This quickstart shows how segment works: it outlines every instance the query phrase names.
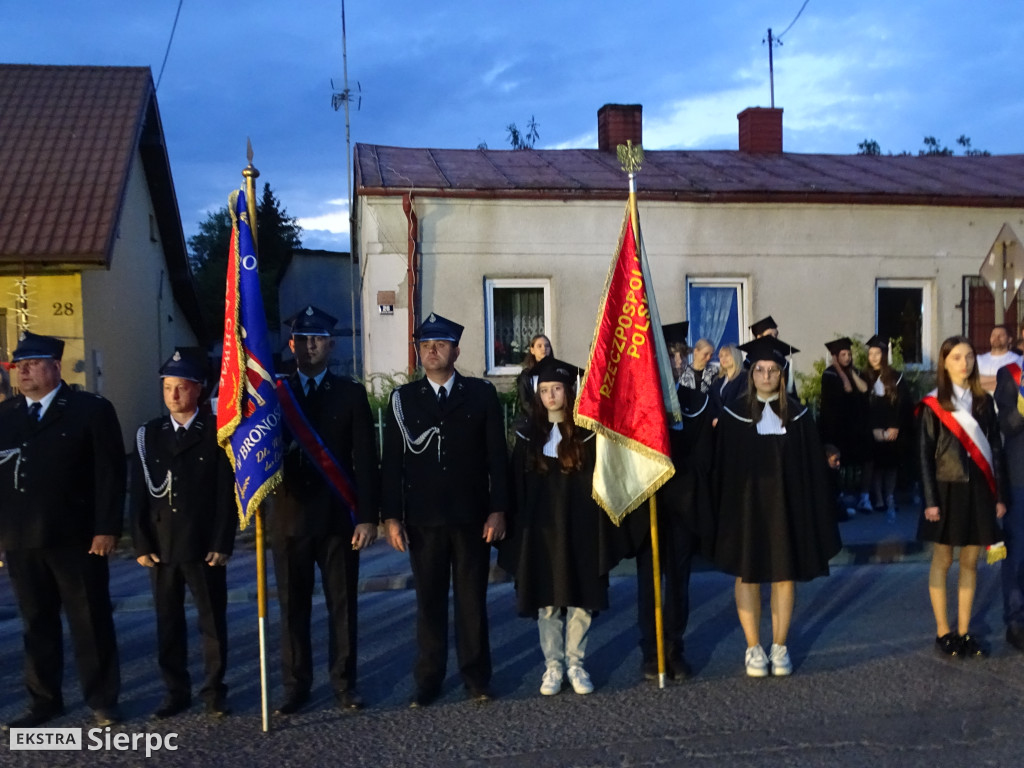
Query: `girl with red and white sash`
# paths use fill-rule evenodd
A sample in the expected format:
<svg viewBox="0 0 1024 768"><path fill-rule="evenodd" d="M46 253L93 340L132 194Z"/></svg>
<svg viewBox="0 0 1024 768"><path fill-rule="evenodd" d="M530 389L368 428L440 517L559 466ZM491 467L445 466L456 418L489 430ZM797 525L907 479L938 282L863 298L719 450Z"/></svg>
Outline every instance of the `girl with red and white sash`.
<svg viewBox="0 0 1024 768"><path fill-rule="evenodd" d="M1001 440L993 400L981 387L973 347L968 339L957 336L946 339L940 347L937 376L937 388L923 399L919 409L920 468L925 507L918 527L918 540L934 542L929 582L929 592L937 627L936 648L943 655L959 657L981 657L987 653L968 629L976 587L978 558L985 547L1001 539L998 521L1005 513L1005 480L1002 464ZM959 564L957 627L951 630L947 613L947 574L952 563L954 547L960 547Z"/></svg>

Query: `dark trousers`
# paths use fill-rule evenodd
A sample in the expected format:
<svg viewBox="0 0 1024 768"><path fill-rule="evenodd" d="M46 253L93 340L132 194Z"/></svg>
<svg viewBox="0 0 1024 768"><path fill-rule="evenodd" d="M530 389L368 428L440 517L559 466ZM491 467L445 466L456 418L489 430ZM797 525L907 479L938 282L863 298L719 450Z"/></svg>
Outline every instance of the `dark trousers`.
<svg viewBox="0 0 1024 768"><path fill-rule="evenodd" d="M159 563L151 569L151 578L157 621L158 663L170 696L180 700L191 699L191 682L187 661L187 629L184 601L186 583L191 593L197 610L205 672L205 679L199 695L206 701L220 701L226 696L227 689L223 682L227 663L226 586L226 568L222 566L209 566L204 562L199 561L175 564Z"/></svg>
<svg viewBox="0 0 1024 768"><path fill-rule="evenodd" d="M56 709L62 707L63 639L60 611L63 606L72 636L74 652L85 702L92 709L111 708L117 705L120 685L119 659L109 591L108 558L88 554L85 547L61 547L7 552L11 577L23 623L25 654L25 681L32 709Z"/></svg>
<svg viewBox="0 0 1024 768"><path fill-rule="evenodd" d="M1001 568L1004 609L1004 624L1018 632L1024 632L1024 487L1012 486L1011 491L1011 500L1007 507L1007 512L1002 521L1005 542L1007 549L1007 557L1002 561Z"/></svg>
<svg viewBox="0 0 1024 768"><path fill-rule="evenodd" d="M413 674L417 690L429 693L438 692L444 680L448 653L448 600L449 586L453 587L456 653L463 682L470 691L483 691L489 686L492 670L490 654L486 596L489 568L490 545L483 541L481 524L443 526L408 526L409 548L417 599L417 635L418 655Z"/></svg>
<svg viewBox="0 0 1024 768"><path fill-rule="evenodd" d="M288 696L310 692L313 679L310 627L315 576L314 566L319 567L328 616L328 658L330 683L335 694L356 689L357 631L357 608L359 553L351 549L351 536L331 535L284 537L283 541L273 541L274 564L281 615L282 682Z"/></svg>
<svg viewBox="0 0 1024 768"><path fill-rule="evenodd" d="M676 515L659 514L659 548L663 603L663 630L667 656L684 653L684 637L689 615L689 584L696 539ZM636 554L637 578L638 620L641 635L640 646L645 661L655 660L657 654L657 638L655 616L653 565L653 553L650 537Z"/></svg>

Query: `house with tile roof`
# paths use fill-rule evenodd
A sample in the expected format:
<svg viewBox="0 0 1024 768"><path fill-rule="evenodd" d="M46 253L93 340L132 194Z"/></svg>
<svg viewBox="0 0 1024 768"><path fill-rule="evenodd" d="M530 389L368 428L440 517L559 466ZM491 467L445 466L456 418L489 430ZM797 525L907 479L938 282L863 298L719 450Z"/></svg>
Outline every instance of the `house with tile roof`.
<svg viewBox="0 0 1024 768"><path fill-rule="evenodd" d="M804 351L793 364L805 373L835 335L879 333L902 338L906 360L929 366L943 337L971 331L986 349L994 304L978 273L1004 224L1024 235L1024 155L935 157L800 154L783 152L782 109L750 108L739 114L739 149L716 151L648 151L638 178L639 217L663 323L690 320L690 341L705 336L717 344L750 339L748 325L769 314L779 323L782 338ZM410 370L417 364L409 342L412 328L432 310L465 325L459 367L468 374L488 376L505 385L516 372L531 334L547 333L559 358L586 362L602 293L623 220L629 189L615 152L620 143L642 144L641 105L606 105L598 112L598 149L514 150L408 148L358 144L355 150L354 256L362 266L363 364L366 373ZM1007 323L1015 320L1016 301L1007 314Z"/></svg>
<svg viewBox="0 0 1024 768"><path fill-rule="evenodd" d="M208 343L192 278L151 73L143 67L0 65L0 167L4 170L0 192L0 359L8 361L21 329L64 338L63 376L69 383L103 395L115 404L127 441L140 423L159 413L163 402L155 372L176 346Z"/></svg>

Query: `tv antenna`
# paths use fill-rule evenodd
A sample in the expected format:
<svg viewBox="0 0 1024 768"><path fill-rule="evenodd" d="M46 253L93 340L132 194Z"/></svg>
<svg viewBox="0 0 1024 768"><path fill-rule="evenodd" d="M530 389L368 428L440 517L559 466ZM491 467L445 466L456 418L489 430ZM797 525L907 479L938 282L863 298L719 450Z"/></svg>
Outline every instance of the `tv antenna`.
<svg viewBox="0 0 1024 768"><path fill-rule="evenodd" d="M347 67L347 36L345 10L345 1L341 0L342 37L343 51L343 89L338 91L332 78L331 83L333 92L331 101L333 109L337 111L344 105L345 117L346 160L347 199L348 203L350 244L349 248L350 264L350 325L353 366L353 374L357 374L359 369L357 350L356 316L355 245L353 241L354 223L352 180L352 159L350 129L350 106L354 95L358 111L361 106L361 87L358 81L355 95L349 87Z"/></svg>
<svg viewBox="0 0 1024 768"><path fill-rule="evenodd" d="M773 50L775 46L782 47L782 36L786 34L793 26L796 22L809 2L809 0L804 0L803 4L796 15L793 20L782 33L773 37L772 29L768 27L767 34L767 38L761 41L769 46L769 53L770 85L771 93L771 108L775 108L774 95L774 83Z"/></svg>

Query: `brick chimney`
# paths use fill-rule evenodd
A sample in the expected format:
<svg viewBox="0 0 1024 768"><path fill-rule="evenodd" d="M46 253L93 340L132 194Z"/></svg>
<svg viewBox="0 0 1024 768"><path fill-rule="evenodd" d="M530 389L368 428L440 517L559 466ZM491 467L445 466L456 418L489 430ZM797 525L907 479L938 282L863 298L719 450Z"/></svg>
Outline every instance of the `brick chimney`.
<svg viewBox="0 0 1024 768"><path fill-rule="evenodd" d="M739 148L740 152L757 153L783 153L782 109L750 107L738 114L739 128Z"/></svg>
<svg viewBox="0 0 1024 768"><path fill-rule="evenodd" d="M598 138L599 150L615 152L618 144L626 144L627 140L632 141L634 145L640 145L642 141L642 105L638 104L631 105L611 104L606 104L598 110Z"/></svg>

